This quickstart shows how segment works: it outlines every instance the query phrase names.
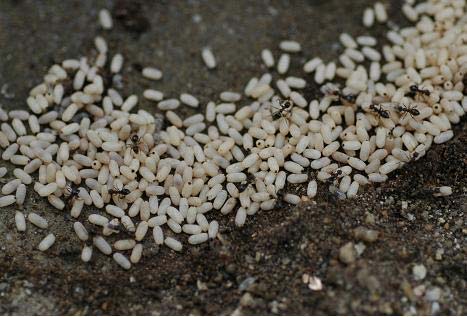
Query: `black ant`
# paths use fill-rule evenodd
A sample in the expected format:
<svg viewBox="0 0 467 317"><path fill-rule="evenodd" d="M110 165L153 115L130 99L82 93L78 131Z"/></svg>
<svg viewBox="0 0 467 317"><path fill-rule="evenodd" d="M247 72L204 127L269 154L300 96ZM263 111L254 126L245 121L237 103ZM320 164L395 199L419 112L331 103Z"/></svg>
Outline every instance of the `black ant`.
<svg viewBox="0 0 467 317"><path fill-rule="evenodd" d="M105 225L103 226L102 230L102 234L106 236L111 235L111 234L120 232L121 229L120 222L117 218L114 218ZM93 228L91 234L94 236L99 234L99 232Z"/></svg>
<svg viewBox="0 0 467 317"><path fill-rule="evenodd" d="M245 182L242 182L237 185L237 190L238 188L239 192L242 192L246 190L249 184L249 182L247 181L243 181Z"/></svg>
<svg viewBox="0 0 467 317"><path fill-rule="evenodd" d="M416 116L417 116L421 113L415 108L418 106L414 105L407 106L405 105L399 105L395 108L402 114L401 118L404 118L408 113L413 119L415 115Z"/></svg>
<svg viewBox="0 0 467 317"><path fill-rule="evenodd" d="M276 197L275 195L276 201L274 207L281 209L286 208L290 205L284 200L285 193L285 189L283 188L276 192Z"/></svg>
<svg viewBox="0 0 467 317"><path fill-rule="evenodd" d="M115 219L106 224L107 229L111 230L115 232L118 232L121 228L120 222L117 220L118 221L114 221Z"/></svg>
<svg viewBox="0 0 467 317"><path fill-rule="evenodd" d="M418 159L420 155L418 152L409 153L411 152L405 154L405 155L407 159L407 162L413 162L417 160L418 160Z"/></svg>
<svg viewBox="0 0 467 317"><path fill-rule="evenodd" d="M328 182L332 184L334 184L336 180L342 176L343 172L341 169L338 169L336 170L331 173L331 177L327 179L327 183Z"/></svg>
<svg viewBox="0 0 467 317"><path fill-rule="evenodd" d="M131 143L127 143L127 147L130 147L135 154L138 154L141 149L141 146L144 146L144 152L148 151L147 150L147 146L144 142L141 137L140 138L137 134L133 134L130 139Z"/></svg>
<svg viewBox="0 0 467 317"><path fill-rule="evenodd" d="M334 202L336 197L340 200L345 198L346 194L340 191L336 184L338 179L345 175L343 175L343 171L340 169L338 169L330 173L331 176L327 179L324 181L329 184L329 189L330 197Z"/></svg>
<svg viewBox="0 0 467 317"><path fill-rule="evenodd" d="M409 96L414 97L418 94L421 95L427 96L427 97L431 95L431 92L427 89L421 89L418 85L414 84L409 87L410 93L409 91Z"/></svg>
<svg viewBox="0 0 467 317"><path fill-rule="evenodd" d="M80 189L71 185L68 184L65 188L65 189L68 194L67 198L66 199L66 204L68 205L75 199L79 197Z"/></svg>
<svg viewBox="0 0 467 317"><path fill-rule="evenodd" d="M328 85L323 86L321 90L325 95L332 96L339 98L340 102L345 105L351 105L355 104L357 97L356 95L352 94L344 94L337 86L330 84L326 84Z"/></svg>
<svg viewBox="0 0 467 317"><path fill-rule="evenodd" d="M246 191L250 185L254 187L256 182L256 178L254 174L248 173L247 174L247 179L244 181L238 184L237 187L240 192Z"/></svg>
<svg viewBox="0 0 467 317"><path fill-rule="evenodd" d="M120 188L114 187L113 189L109 189L108 192L111 195L118 195L118 197L122 199L123 198L130 194L130 190L126 188Z"/></svg>
<svg viewBox="0 0 467 317"><path fill-rule="evenodd" d="M410 161L414 161L418 160L420 154L418 152L414 152L409 156L411 156Z"/></svg>
<svg viewBox="0 0 467 317"><path fill-rule="evenodd" d="M383 109L383 108L380 104L379 106L377 105L371 104L369 107L369 109L378 114L380 117L388 119L390 116L388 111Z"/></svg>
<svg viewBox="0 0 467 317"><path fill-rule="evenodd" d="M279 104L279 107L273 107L278 110L272 112L272 118L274 121L279 119L282 118L287 118L290 116L292 108L293 108L294 104L291 100L278 100Z"/></svg>

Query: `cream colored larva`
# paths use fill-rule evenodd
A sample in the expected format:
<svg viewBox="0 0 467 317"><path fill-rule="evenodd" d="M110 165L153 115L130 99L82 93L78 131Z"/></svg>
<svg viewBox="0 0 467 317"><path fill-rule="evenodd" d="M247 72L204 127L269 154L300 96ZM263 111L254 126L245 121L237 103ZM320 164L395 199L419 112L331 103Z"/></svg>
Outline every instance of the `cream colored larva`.
<svg viewBox="0 0 467 317"><path fill-rule="evenodd" d="M184 93L180 95L180 101L185 104L189 106L194 108L198 107L199 103L198 99L192 95L190 94Z"/></svg>
<svg viewBox="0 0 467 317"><path fill-rule="evenodd" d="M126 270L130 269L131 267L131 263L123 254L116 252L113 254L113 258L117 264Z"/></svg>
<svg viewBox="0 0 467 317"><path fill-rule="evenodd" d="M217 63L213 53L211 49L209 48L203 48L201 54L204 62L207 67L207 68L212 69L216 67L217 65Z"/></svg>
<svg viewBox="0 0 467 317"><path fill-rule="evenodd" d="M81 255L81 260L84 262L89 262L91 259L93 250L92 247L85 245L82 250Z"/></svg>
<svg viewBox="0 0 467 317"><path fill-rule="evenodd" d="M293 53L298 52L301 50L301 46L298 42L290 40L285 40L287 41L281 41L279 45L280 49L284 51Z"/></svg>
<svg viewBox="0 0 467 317"><path fill-rule="evenodd" d="M112 249L109 243L101 236L97 236L93 238L93 243L96 248L104 254L106 255L110 255L112 253Z"/></svg>
<svg viewBox="0 0 467 317"><path fill-rule="evenodd" d="M372 27L374 23L375 19L375 14L372 8L367 8L364 10L363 17L363 25L368 28Z"/></svg>
<svg viewBox="0 0 467 317"><path fill-rule="evenodd" d="M78 240L90 242L90 227L102 230L100 235L93 234L92 245L107 256L113 253L114 261L125 270L144 258L143 244L149 239L161 247L181 252L184 245L197 245L222 236L218 216L233 219L236 227L246 226L250 220L261 216L260 210L272 210L280 199L293 206L316 198L322 189L340 198L356 198L367 184L387 181L397 169L423 157L432 145L448 142L454 137L453 125L459 123L467 108L467 99L463 94L466 57L465 40L465 8L456 1L447 0L440 3L408 1L401 9L412 25L399 30L386 28L386 38L377 41L371 34L342 33L339 37L341 47L336 59L306 56L299 41L283 40L275 50L263 49L259 57L268 70L248 80L242 93L227 89L211 96L212 100L205 100L182 91L169 94L154 86L141 92L144 102L155 104L165 115L157 115L139 108L140 94L122 95L117 89L108 87L103 75L121 73L124 61L120 52L110 54L105 38L95 37L96 58L70 59L49 68L43 82L32 88L26 102L28 110L0 111L0 146L3 150L2 159L15 165L8 174L7 168L0 168L0 177L5 178L0 199L0 207L26 204L26 193L29 186L55 208L68 213L78 221L72 225ZM14 214L17 231L21 232L34 227L26 225L26 218L37 228L48 229L47 211L25 215L19 211ZM369 28L376 22L385 24L389 19L386 5L378 2L363 12L363 25ZM143 78L157 81L163 77L162 70L146 66L142 71ZM218 67L212 51L202 47L201 56L209 70ZM106 9L99 11L99 22L103 30L112 30L112 18ZM434 196L448 196L457 190L447 185L430 189ZM51 232L40 244L39 249L46 250L54 244L55 236ZM85 263L91 260L93 247L84 245L80 256ZM177 110L182 103L198 110L184 116ZM308 88L316 84L321 86L322 95L312 96ZM91 206L92 212L81 216L85 206ZM343 80L340 85L333 83L336 76ZM52 110L59 104L64 112ZM301 188L299 192L292 191L297 185ZM301 70L294 66L302 61ZM306 187L306 195L298 196ZM73 120L84 113L79 121Z"/></svg>
<svg viewBox="0 0 467 317"><path fill-rule="evenodd" d="M83 224L79 222L75 222L73 225L73 229L74 228L76 234L80 240L84 241L88 240L89 236L89 235L86 229L83 225Z"/></svg>
<svg viewBox="0 0 467 317"><path fill-rule="evenodd" d="M54 234L50 233L39 243L38 248L41 251L45 251L49 249L55 242L56 238Z"/></svg>
<svg viewBox="0 0 467 317"><path fill-rule="evenodd" d="M277 70L279 74L284 74L288 71L290 63L290 55L286 53L283 53L279 58L277 65Z"/></svg>
<svg viewBox="0 0 467 317"><path fill-rule="evenodd" d="M274 59L272 52L268 49L264 49L263 51L262 49L261 56L263 61L265 65L269 68L273 67L275 62Z"/></svg>
<svg viewBox="0 0 467 317"><path fill-rule="evenodd" d="M139 262L142 256L143 250L143 245L141 244L136 244L134 248L132 250L130 257L130 261L135 264Z"/></svg>
<svg viewBox="0 0 467 317"><path fill-rule="evenodd" d="M17 190L18 186L21 184L21 180L17 179L13 179L2 186L1 193L4 195L8 195L12 193Z"/></svg>
<svg viewBox="0 0 467 317"><path fill-rule="evenodd" d="M111 72L114 73L119 73L121 70L123 65L124 59L122 55L120 54L115 54L112 59L110 67Z"/></svg>
<svg viewBox="0 0 467 317"><path fill-rule="evenodd" d="M31 213L28 214L28 220L33 224L38 227L42 229L44 229L48 228L48 223L46 219L39 215L31 212Z"/></svg>
<svg viewBox="0 0 467 317"><path fill-rule="evenodd" d="M15 224L18 231L22 232L26 231L26 224L25 217L23 213L19 211L16 211L15 216Z"/></svg>
<svg viewBox="0 0 467 317"><path fill-rule="evenodd" d="M144 67L142 71L142 75L146 78L153 80L160 80L162 77L162 73L159 69L152 67Z"/></svg>
<svg viewBox="0 0 467 317"><path fill-rule="evenodd" d="M167 246L175 251L176 251L180 252L182 249L182 244L177 240L171 237L166 237L164 241L165 245L167 245Z"/></svg>
<svg viewBox="0 0 467 317"><path fill-rule="evenodd" d="M106 9L101 9L99 13L99 20L100 24L103 29L108 30L112 29L113 25L112 16L111 18L110 12Z"/></svg>

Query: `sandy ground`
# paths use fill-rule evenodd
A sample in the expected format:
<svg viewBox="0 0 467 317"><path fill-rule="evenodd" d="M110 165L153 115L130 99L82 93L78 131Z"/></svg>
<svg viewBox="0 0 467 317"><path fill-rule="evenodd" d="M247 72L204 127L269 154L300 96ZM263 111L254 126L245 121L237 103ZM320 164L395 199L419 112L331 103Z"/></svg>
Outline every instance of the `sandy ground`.
<svg viewBox="0 0 467 317"><path fill-rule="evenodd" d="M181 254L157 247L146 238L143 260L128 272L123 271L109 258L95 252L92 263L84 264L79 260L81 244L73 233L70 219L30 192L24 210L41 213L49 220L50 228L57 236L57 243L45 254L34 249L47 232L28 226L27 233L17 233L14 224L14 208L4 208L0 213L0 314L448 314L467 314L466 277L466 244L466 120L455 129L456 137L446 144L434 147L427 156L393 174L388 182L379 186L369 186L353 201L339 201L321 188L316 201L294 208L284 204L250 218L243 229L234 228L232 215L220 218L222 239L196 247L189 247ZM302 42L304 53L294 56L291 73L299 74L300 65L309 56L336 57L339 47L336 36L343 31L357 34L365 32L360 24L362 9L373 1L356 0L350 1L193 1L180 2L158 1L21 1L0 1L0 103L7 109L24 109L28 89L37 84L51 63L92 53L92 38L101 32L108 39L112 52L120 51L126 59L122 82L124 93L141 92L148 87L160 89L172 97L184 90L198 96L203 104L225 89L241 90L248 79L267 71L260 63L259 52L266 47L272 48L277 57L277 44L281 39L292 38ZM97 9L106 6L121 17L111 33L99 31L96 21ZM165 78L159 83L150 83L138 74L142 65L154 65L163 68ZM198 52L205 46L211 46L219 62L218 70L206 71ZM446 198L433 198L429 189L440 185L452 185L454 194ZM301 280L304 274L319 277L325 287L320 291L313 291ZM398 13L399 1L390 1L390 13L394 22L405 23ZM338 258L350 241L361 254L346 254L347 265ZM414 274L414 266L426 268L426 277L417 281L420 269ZM311 97L317 90L317 86L308 87L305 94ZM144 108L156 112L153 104L142 102ZM288 189L302 194L305 188L297 187ZM181 109L183 115L195 113L189 109ZM383 29L378 25L374 31L381 35ZM13 176L9 173L1 182L6 182Z"/></svg>

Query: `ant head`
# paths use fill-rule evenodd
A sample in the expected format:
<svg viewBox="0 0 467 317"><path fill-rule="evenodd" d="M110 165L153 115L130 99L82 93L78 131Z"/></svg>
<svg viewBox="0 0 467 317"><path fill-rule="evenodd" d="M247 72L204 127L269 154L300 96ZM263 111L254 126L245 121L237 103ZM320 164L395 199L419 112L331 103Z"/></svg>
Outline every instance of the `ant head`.
<svg viewBox="0 0 467 317"><path fill-rule="evenodd" d="M245 191L248 185L248 182L246 181L241 182L240 185L239 183L237 187L240 192L241 192Z"/></svg>
<svg viewBox="0 0 467 317"><path fill-rule="evenodd" d="M336 175L340 176L343 172L341 169L338 169L335 171Z"/></svg>
<svg viewBox="0 0 467 317"><path fill-rule="evenodd" d="M135 134L131 136L131 141L136 142L137 142L139 138L137 134Z"/></svg>
<svg viewBox="0 0 467 317"><path fill-rule="evenodd" d="M281 102L281 106L284 108L289 108L293 106L293 102L290 100L284 100Z"/></svg>
<svg viewBox="0 0 467 317"><path fill-rule="evenodd" d="M126 188L125 188L121 190L121 193L125 195L126 195L130 194L130 190Z"/></svg>
<svg viewBox="0 0 467 317"><path fill-rule="evenodd" d="M344 95L343 99L344 97L344 101L345 100L352 103L355 102L356 98L356 96L352 94L347 94L349 95Z"/></svg>
<svg viewBox="0 0 467 317"><path fill-rule="evenodd" d="M418 86L414 84L415 85L412 85L409 87L410 91L414 92L418 91Z"/></svg>

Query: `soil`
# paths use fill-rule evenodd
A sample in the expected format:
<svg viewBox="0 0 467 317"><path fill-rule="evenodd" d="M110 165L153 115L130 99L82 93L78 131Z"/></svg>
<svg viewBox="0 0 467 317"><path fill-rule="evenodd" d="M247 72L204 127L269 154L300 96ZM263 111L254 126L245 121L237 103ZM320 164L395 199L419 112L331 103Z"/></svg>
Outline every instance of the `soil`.
<svg viewBox="0 0 467 317"><path fill-rule="evenodd" d="M142 314L399 314L434 314L467 315L466 174L466 119L455 127L455 137L446 144L433 146L426 156L396 172L384 184L367 186L356 199L343 201L327 193L325 186L321 185L316 200L296 207L281 204L273 210L249 217L244 228L235 228L232 215L220 217L222 238L197 247L187 246L181 254L154 245L148 238L145 242L143 259L129 271L123 271L109 258L95 251L91 263L85 264L79 260L81 244L74 233L66 213L55 210L29 190L25 212L34 211L45 216L57 238L55 245L44 254L35 248L46 232L28 225L27 233L17 233L14 223L15 207L0 210L0 314L91 314L95 315ZM38 84L49 66L64 59L93 54L92 38L101 33L108 39L111 52L121 52L126 58L121 84L124 93L141 92L148 87L157 87L172 97L184 90L199 96L202 105L225 89L241 91L246 81L267 71L260 63L260 50L269 46L278 57L278 41L292 37L302 43L304 53L294 55L291 74L300 74L300 64L310 56L336 57L340 47L336 37L343 31L358 35L366 32L361 25L362 10L373 2L366 0L340 1L278 1L274 0L242 1L62 1L6 0L0 2L0 102L5 109L26 109L25 99L30 88ZM104 33L97 25L97 12L102 7L110 8L115 17L115 29ZM139 73L142 65L153 65L164 69L164 80L155 83L142 79ZM218 60L218 69L208 72L200 59L200 48L210 45ZM386 1L392 21L401 25L406 23L399 13L400 1ZM453 194L448 197L433 197L432 188L441 185L453 186ZM323 290L312 290L303 280L304 274L321 279ZM143 101L142 107L156 113L155 105ZM288 191L304 194L304 187L289 187ZM372 32L382 36L384 28L377 25ZM180 115L193 114L195 110L183 108ZM306 92L309 97L318 90L312 85ZM12 176L10 171L1 182L7 182Z"/></svg>

